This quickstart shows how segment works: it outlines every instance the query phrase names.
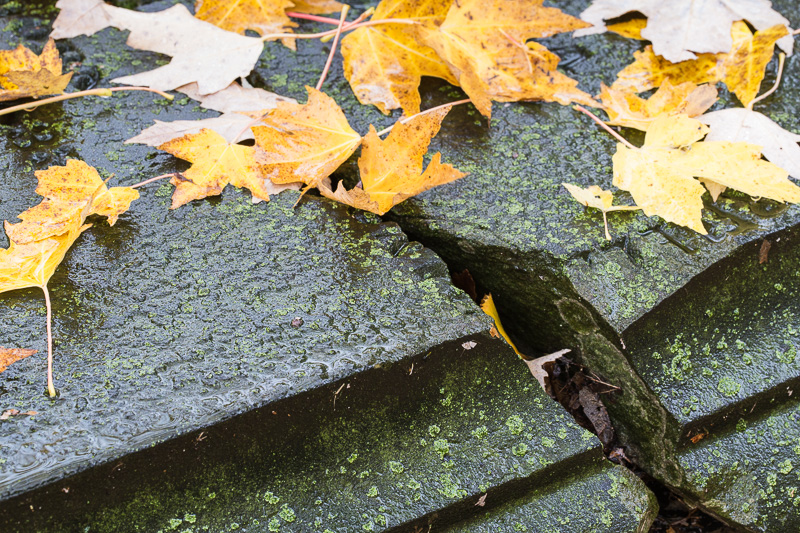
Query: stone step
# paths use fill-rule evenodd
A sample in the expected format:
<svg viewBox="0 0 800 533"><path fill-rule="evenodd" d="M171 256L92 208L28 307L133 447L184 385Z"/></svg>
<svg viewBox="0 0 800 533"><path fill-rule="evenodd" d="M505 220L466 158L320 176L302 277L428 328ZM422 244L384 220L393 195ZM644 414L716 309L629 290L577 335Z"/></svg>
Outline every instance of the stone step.
<svg viewBox="0 0 800 533"><path fill-rule="evenodd" d="M272 411L262 409L138 453L18 498L2 507L0 529L11 531L279 531L283 532L410 531L452 531L446 525L477 514L475 525L501 515L528 525L530 531L647 531L658 507L653 496L632 473L605 461L597 438L576 425L557 403L548 398L513 352L499 350L490 340L476 335L477 345L470 350L435 353L382 371L359 374L279 403Z"/></svg>

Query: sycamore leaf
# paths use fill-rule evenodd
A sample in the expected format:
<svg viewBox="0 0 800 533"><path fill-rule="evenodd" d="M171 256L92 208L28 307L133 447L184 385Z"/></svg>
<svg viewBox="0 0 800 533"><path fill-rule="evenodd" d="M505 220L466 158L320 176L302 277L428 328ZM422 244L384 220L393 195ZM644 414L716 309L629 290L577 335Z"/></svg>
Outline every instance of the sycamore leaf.
<svg viewBox="0 0 800 533"><path fill-rule="evenodd" d="M577 82L556 71L558 57L536 42L523 45L528 39L547 36L584 27L585 23L556 9L542 6L542 0L532 0L524 2L506 2L498 0L489 3L478 0L463 0L452 5L444 21L438 28L420 27L418 31L422 42L432 48L445 61L463 89L483 115L490 117L492 100L504 102L531 100L555 101L564 104L578 102L593 106L598 105L590 96L577 89Z"/></svg>
<svg viewBox="0 0 800 533"><path fill-rule="evenodd" d="M6 370L9 366L15 362L30 356L36 354L38 350L7 348L0 346L0 373Z"/></svg>
<svg viewBox="0 0 800 533"><path fill-rule="evenodd" d="M727 53L732 50L731 25L737 21L745 20L758 30L765 30L779 24L787 30L777 43L790 56L792 52L793 40L790 34L789 21L773 9L769 0L671 0L668 5L661 0L595 0L591 6L581 13L581 18L594 26L575 32L575 37L606 31L604 20L613 19L630 12L640 12L648 17L646 26L641 32L641 37L652 42L654 53L673 63L697 58L695 53Z"/></svg>
<svg viewBox="0 0 800 533"><path fill-rule="evenodd" d="M256 159L263 171L274 183L283 184L302 182L310 188L315 187L349 158L361 143L361 136L351 128L343 112L332 98L313 88L306 87L309 97L306 104L279 103L277 107L263 119L265 125L253 128L257 148Z"/></svg>
<svg viewBox="0 0 800 533"><path fill-rule="evenodd" d="M334 0L291 0L294 4L290 11L317 15L341 12L344 4Z"/></svg>
<svg viewBox="0 0 800 533"><path fill-rule="evenodd" d="M20 44L15 50L0 50L0 102L21 98L45 96L64 93L73 73L62 74L62 62L53 40L51 38L38 56Z"/></svg>
<svg viewBox="0 0 800 533"><path fill-rule="evenodd" d="M237 187L250 189L254 199L269 201L269 194L276 194L290 187L274 185L270 180L263 177L259 170L254 158L255 148L248 146L230 144L221 136L214 131L205 129L196 134L190 134L168 142L157 148L194 164L180 176L174 177L171 182L176 188L173 195L171 209L175 209L193 200L220 194L228 183Z"/></svg>
<svg viewBox="0 0 800 533"><path fill-rule="evenodd" d="M503 327L491 294L487 294L482 300L480 306L484 313L491 317L494 321L497 330L500 334L512 348L519 357L524 358L510 338L507 334Z"/></svg>
<svg viewBox="0 0 800 533"><path fill-rule="evenodd" d="M609 116L608 124L629 127L645 131L651 122L661 115L674 115L683 114L694 117L702 114L716 102L718 94L716 88L710 85L703 85L699 86L691 82L686 82L673 86L666 78L659 89L648 99L643 99L632 93L609 88L602 83L600 97L604 107Z"/></svg>
<svg viewBox="0 0 800 533"><path fill-rule="evenodd" d="M203 129L211 129L218 133L230 143L254 138L250 126L261 124L243 112L265 112L273 108L280 102L296 103L293 99L281 96L258 88L244 87L235 82L221 91L207 95L199 94L196 82L176 89L199 102L201 107L222 112L220 117L197 120L182 120L167 122L155 120L155 125L145 129L136 136L125 141L125 143L140 143L155 147L187 134L198 133Z"/></svg>
<svg viewBox="0 0 800 533"><path fill-rule="evenodd" d="M238 78L248 76L264 48L260 39L235 34L193 17L185 7L180 4L159 12L147 13L118 8L97 0L60 0L57 5L62 11L54 23L53 38L62 38L91 34L110 26L129 31L127 44L135 49L147 50L171 56L172 60L169 64L147 72L114 79L115 83L146 86L166 92L196 81L200 95L214 93L225 88ZM215 68L197 68L212 63Z"/></svg>
<svg viewBox="0 0 800 533"><path fill-rule="evenodd" d="M383 24L356 29L341 40L345 75L361 104L374 104L386 115L393 109L402 108L407 117L420 112L420 98L418 87L422 76L438 77L457 85L457 80L433 49L417 41L414 27L407 24ZM453 0L416 0L412 1L382 0L372 17L372 21L388 19L406 19L415 21L419 24L431 26L441 24Z"/></svg>
<svg viewBox="0 0 800 533"><path fill-rule="evenodd" d="M244 34L246 30L252 30L263 36L269 34L288 32L292 26L296 26L285 13L294 3L290 0L195 0L195 17L221 28L239 34Z"/></svg>
<svg viewBox="0 0 800 533"><path fill-rule="evenodd" d="M320 183L320 193L327 197L360 209L383 215L395 205L430 188L456 180L466 175L449 165L440 163L441 153L436 153L426 169L422 173L423 159L432 138L439 130L442 121L451 108L444 107L433 112L416 117L407 123L396 123L385 142L381 140L373 126L363 140L361 156L358 161L362 186L347 191L340 182L335 192L330 189L329 183Z"/></svg>
<svg viewBox="0 0 800 533"><path fill-rule="evenodd" d="M607 240L611 240L607 220L607 213L614 211L629 211L641 209L639 206L612 206L613 200L613 195L610 191L604 190L597 185L593 185L585 189L568 183L561 183L575 200L587 207L598 209L603 213L605 232L605 236Z"/></svg>
<svg viewBox="0 0 800 533"><path fill-rule="evenodd" d="M787 179L787 172L773 164L761 159L761 147L741 142L697 142L708 133L708 128L699 121L683 115L659 117L648 128L643 147L633 150L619 143L613 159L614 171L613 184L619 188L631 192L634 200L647 216L657 215L668 221L688 227L702 234L707 234L701 219L703 187L694 177L702 178L743 192L752 196L763 196L777 201L800 202L800 188Z"/></svg>
<svg viewBox="0 0 800 533"><path fill-rule="evenodd" d="M52 276L69 249L82 232L89 228L91 223L76 227L72 227L66 232L60 235L24 244L18 244L12 241L8 249L0 249L0 292L32 287L44 287Z"/></svg>
<svg viewBox="0 0 800 533"><path fill-rule="evenodd" d="M634 53L636 61L621 71L611 89L626 92L641 92L660 86L666 78L677 83L689 81L697 84L721 81L746 105L757 96L765 70L772 56L775 42L786 35L786 27L776 26L752 34L745 23L737 22L732 27L733 47L731 53L713 54L700 54L697 59L676 63L672 63L655 55L650 45L643 51Z"/></svg>
<svg viewBox="0 0 800 533"><path fill-rule="evenodd" d="M709 126L710 131L705 141L720 141L745 142L763 147L763 154L766 159L785 170L791 176L796 179L800 179L800 146L796 143L800 142L800 135L785 130L763 114L744 108L736 108L717 111L697 118Z"/></svg>

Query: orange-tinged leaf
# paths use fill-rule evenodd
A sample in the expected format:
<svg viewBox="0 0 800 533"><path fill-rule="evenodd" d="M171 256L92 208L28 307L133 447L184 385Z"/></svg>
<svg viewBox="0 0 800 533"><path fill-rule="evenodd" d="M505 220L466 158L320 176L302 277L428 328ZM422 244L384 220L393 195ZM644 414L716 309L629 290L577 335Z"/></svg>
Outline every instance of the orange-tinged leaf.
<svg viewBox="0 0 800 533"><path fill-rule="evenodd" d="M88 224L82 226L70 228L67 232L60 235L24 244L17 244L12 241L8 249L0 249L0 292L31 287L44 287L51 277L69 249L82 232L92 226Z"/></svg>
<svg viewBox="0 0 800 533"><path fill-rule="evenodd" d="M203 129L199 133L189 134L160 145L159 149L193 163L191 167L181 175L172 179L172 184L176 186L171 208L174 209L193 200L220 194L228 183L238 187L250 189L254 199L269 201L269 194L275 194L287 188L276 186L262 176L255 161L255 149L252 147L229 143L221 135L210 129Z"/></svg>
<svg viewBox="0 0 800 533"><path fill-rule="evenodd" d="M448 67L430 47L418 42L414 26L406 24L384 24L356 29L342 40L342 51L345 75L361 104L374 104L386 115L393 109L401 108L408 117L420 111L420 98L418 87L422 76L439 77L457 85L457 80L451 73ZM452 0L416 0L412 1L384 0L377 7L371 20L398 19L413 20L422 25L435 26L443 21Z"/></svg>
<svg viewBox="0 0 800 533"><path fill-rule="evenodd" d="M334 0L292 0L294 5L290 10L297 12L317 15L341 12L344 4Z"/></svg>
<svg viewBox="0 0 800 533"><path fill-rule="evenodd" d="M663 85L648 99L643 99L632 93L620 91L601 84L601 92L600 97L604 107L609 116L608 124L629 127L645 131L651 122L657 117L665 114L670 115L686 114L691 117L700 116L717 101L717 89L710 85L703 85L699 86L691 82L686 82L673 86L668 80L664 80Z"/></svg>
<svg viewBox="0 0 800 533"><path fill-rule="evenodd" d="M765 68L772 56L775 42L788 33L784 26L776 26L752 34L744 22L735 22L732 27L733 48L730 53L710 54L699 54L697 59L689 60L678 63L672 63L653 53L652 46L646 47L644 51L634 53L636 60L621 71L611 88L623 92L641 92L660 86L667 78L676 83L680 83L689 81L697 84L721 81L746 105L756 97L763 79Z"/></svg>
<svg viewBox="0 0 800 533"><path fill-rule="evenodd" d="M36 97L60 94L65 90L73 73L62 74L62 62L53 40L50 39L39 56L20 44L15 50L0 50L0 88L0 101L5 101L27 97Z"/></svg>
<svg viewBox="0 0 800 533"><path fill-rule="evenodd" d="M37 350L30 349L8 348L0 346L0 373L4 371L13 363L20 360L37 353Z"/></svg>
<svg viewBox="0 0 800 533"><path fill-rule="evenodd" d="M436 153L426 169L422 172L423 159L432 138L439 130L441 122L451 107L444 107L433 112L417 116L405 124L397 123L385 141L381 140L374 127L370 127L369 133L364 137L359 165L362 186L346 191L340 181L335 193L325 182L319 186L322 195L346 204L382 215L404 200L431 188L456 180L466 175L449 165L440 163L441 153Z"/></svg>
<svg viewBox="0 0 800 533"><path fill-rule="evenodd" d="M196 0L195 5L195 17L229 31L240 34L244 34L246 30L252 30L263 36L268 34L283 33L289 31L292 26L296 26L285 13L294 3L290 0Z"/></svg>
<svg viewBox="0 0 800 533"><path fill-rule="evenodd" d="M487 294L483 299L480 306L484 313L491 317L494 321L496 329L499 333L513 349L518 356L523 357L523 356L509 337L503 327L497 310L492 298L491 294Z"/></svg>
<svg viewBox="0 0 800 533"><path fill-rule="evenodd" d="M620 144L613 158L614 170L613 184L621 189L630 191L636 203L648 216L657 215L668 221L688 227L702 234L707 233L701 221L703 187L695 177L736 189L752 196L763 196L777 201L800 202L800 188L788 180L788 172L761 158L761 147L741 142L725 142L721 141L699 142L709 130L699 121L683 115L658 117L648 128L644 145L638 149L632 149Z"/></svg>
<svg viewBox="0 0 800 533"><path fill-rule="evenodd" d="M313 88L306 87L309 97L306 104L279 103L276 109L263 119L265 125L252 128L257 145L256 161L262 166L262 170L274 183L283 184L301 182L314 188L347 160L361 143L361 136L351 128L343 112L332 98Z"/></svg>
<svg viewBox="0 0 800 533"><path fill-rule="evenodd" d="M556 9L542 6L542 0L522 2L464 0L452 5L443 23L437 28L422 27L418 29L422 42L432 48L448 65L461 86L482 114L491 116L491 100L504 102L528 100L556 101L563 104L578 102L593 106L598 105L590 96L577 89L577 82L556 71L558 57L538 43L522 44L530 38L543 37L584 27L589 25Z"/></svg>

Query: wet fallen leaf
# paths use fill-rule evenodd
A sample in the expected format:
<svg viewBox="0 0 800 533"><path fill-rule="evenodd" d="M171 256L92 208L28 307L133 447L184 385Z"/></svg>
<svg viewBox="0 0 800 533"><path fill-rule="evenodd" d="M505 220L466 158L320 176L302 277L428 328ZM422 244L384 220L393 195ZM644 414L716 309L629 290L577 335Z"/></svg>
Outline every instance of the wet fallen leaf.
<svg viewBox="0 0 800 533"><path fill-rule="evenodd" d="M717 101L717 89L710 85L697 85L691 82L685 82L674 86L666 78L657 91L649 99L644 99L632 93L610 88L602 84L600 98L605 110L609 116L608 124L634 128L645 132L650 123L661 115L674 115L683 114L693 117L701 115Z"/></svg>
<svg viewBox="0 0 800 533"><path fill-rule="evenodd" d="M640 32L647 26L647 19L643 18L635 18L627 21L607 25L606 30L616 33L624 37L639 40L643 39Z"/></svg>
<svg viewBox="0 0 800 533"><path fill-rule="evenodd" d="M253 131L257 145L256 160L262 167L264 174L277 184L301 182L310 188L315 187L341 165L354 152L361 142L361 136L350 127L344 114L334 100L318 90L307 87L309 97L306 104L279 103L275 110L264 118L264 126L253 127Z"/></svg>
<svg viewBox="0 0 800 533"><path fill-rule="evenodd" d="M359 165L361 185L347 191L340 182L335 192L330 189L329 179L320 183L319 188L322 195L348 205L382 215L399 203L426 190L458 179L466 175L448 164L441 164L441 153L434 154L427 168L422 173L423 159L432 138L438 132L441 123L451 107L444 107L433 112L417 116L407 123L396 123L385 142L381 140L373 126L363 140Z"/></svg>
<svg viewBox="0 0 800 533"><path fill-rule="evenodd" d="M290 11L312 14L327 14L336 12L340 12L344 4L334 0L292 0L294 4Z"/></svg>
<svg viewBox="0 0 800 533"><path fill-rule="evenodd" d="M481 302L480 306L484 313L491 317L494 321L496 330L503 339L510 345L517 355L524 359L523 355L518 350L507 334L503 327L491 294L487 294Z"/></svg>
<svg viewBox="0 0 800 533"><path fill-rule="evenodd" d="M660 117L651 124L647 131L644 145L638 149L631 149L620 143L613 158L614 170L613 184L621 189L629 191L647 216L657 215L668 221L688 227L702 234L707 233L701 219L703 186L694 177L702 178L756 197L766 197L777 201L800 202L800 188L787 179L787 173L775 165L761 159L761 147L741 142L699 142L708 132L708 128L699 121L682 115L671 117Z"/></svg>
<svg viewBox="0 0 800 533"><path fill-rule="evenodd" d="M13 50L0 50L0 102L29 97L36 97L53 95L63 93L72 77L72 73L62 74L62 62L54 42L51 38L44 47L42 53L38 56L30 50L22 45Z"/></svg>
<svg viewBox="0 0 800 533"><path fill-rule="evenodd" d="M345 75L361 104L374 104L386 115L393 109L402 108L406 115L410 116L420 111L420 98L418 87L422 76L439 77L457 85L457 80L433 49L419 42L414 26L406 24L383 24L356 29L342 40L342 51ZM409 2L400 2L393 0L382 0L371 20L398 19L414 20L419 24L434 26L442 23L452 0L420 0Z"/></svg>
<svg viewBox="0 0 800 533"><path fill-rule="evenodd" d="M156 120L154 125L144 130L136 136L125 141L125 143L140 143L155 147L187 134L198 133L203 129L209 129L218 133L230 143L254 138L250 126L258 125L250 115L245 113L266 111L274 108L280 102L296 103L293 99L280 96L262 89L243 87L236 82L221 91L207 95L200 95L196 82L176 89L197 101L201 107L222 112L219 117L197 120L183 120L167 122Z"/></svg>
<svg viewBox="0 0 800 533"><path fill-rule="evenodd" d="M543 367L547 363L552 363L572 350L569 349L565 349L530 360L524 360L534 378L538 381L543 390L549 395L552 395L552 391L549 382L549 372Z"/></svg>
<svg viewBox="0 0 800 533"><path fill-rule="evenodd" d="M641 209L639 206L612 206L613 200L613 194L609 191L601 189L598 185L593 185L585 189L568 183L561 183L568 190L572 197L585 206L601 210L603 214L606 240L611 240L607 220L607 213L615 211L629 211Z"/></svg>
<svg viewBox="0 0 800 533"><path fill-rule="evenodd" d="M244 34L246 30L252 30L263 36L268 34L285 33L295 25L284 12L294 5L291 0L195 0L195 17L221 28L239 34Z"/></svg>
<svg viewBox="0 0 800 533"><path fill-rule="evenodd" d="M13 348L7 348L0 346L0 372L4 371L13 363L37 353L39 352L37 350Z"/></svg>
<svg viewBox="0 0 800 533"><path fill-rule="evenodd" d="M723 81L745 106L757 96L764 75L765 69L772 56L775 43L788 33L784 26L776 26L752 33L744 22L736 22L731 29L733 44L730 53L710 54L700 54L696 59L673 63L656 55L651 45L643 51L633 53L636 61L619 72L611 88L623 92L642 92L659 86L667 79L674 83L691 82L698 84Z"/></svg>
<svg viewBox="0 0 800 533"><path fill-rule="evenodd" d="M713 112L697 118L711 128L706 140L721 141L744 142L757 145L763 147L763 154L766 159L785 170L794 178L800 179L800 135L785 130L769 118L761 113L744 108L733 108Z"/></svg>
<svg viewBox="0 0 800 533"><path fill-rule="evenodd" d="M668 6L659 0L595 0L592 5L581 13L580 17L594 26L575 32L575 37L603 32L606 28L604 21L632 12L640 12L648 17L646 26L641 32L641 37L652 42L654 53L673 63L697 58L696 53L729 53L732 48L730 31L733 22L745 20L759 31L778 25L784 27L786 31L778 44L790 56L793 45L788 19L772 9L770 0L672 0Z"/></svg>
<svg viewBox="0 0 800 533"><path fill-rule="evenodd" d="M264 48L261 39L235 34L193 17L185 6L179 4L159 12L147 13L114 7L99 0L59 0L58 5L62 10L53 26L52 37L58 39L91 34L111 26L130 31L127 44L133 48L160 53L173 57L169 64L150 71L114 79L113 82L144 86L166 91L196 82L199 94L210 94L224 89L238 78L248 76ZM198 65L214 65L214 68L198 68Z"/></svg>
<svg viewBox="0 0 800 533"><path fill-rule="evenodd" d="M563 103L578 102L593 106L597 105L589 95L577 89L577 82L556 70L559 59L542 45L533 42L525 44L528 39L547 36L584 27L586 23L568 15L555 8L543 7L542 0L533 0L526 2L508 2L496 1L489 3L478 0L463 0L451 6L443 23L437 27L422 26L418 28L421 42L431 47L447 64L460 85L483 115L491 116L491 101L507 102L529 100L542 100Z"/></svg>
<svg viewBox="0 0 800 533"><path fill-rule="evenodd" d="M221 135L211 130L205 129L200 132L172 140L157 147L162 150L194 164L180 176L173 177L171 182L176 188L173 194L171 210L194 200L220 194L228 183L238 187L250 189L254 199L269 201L269 194L276 194L290 187L276 185L262 175L255 161L255 151L253 147L228 143Z"/></svg>
<svg viewBox="0 0 800 533"><path fill-rule="evenodd" d="M39 413L35 411L31 411L21 412L17 409L9 409L4 411L0 415L0 420L8 420L10 417L23 415L24 416L34 416Z"/></svg>

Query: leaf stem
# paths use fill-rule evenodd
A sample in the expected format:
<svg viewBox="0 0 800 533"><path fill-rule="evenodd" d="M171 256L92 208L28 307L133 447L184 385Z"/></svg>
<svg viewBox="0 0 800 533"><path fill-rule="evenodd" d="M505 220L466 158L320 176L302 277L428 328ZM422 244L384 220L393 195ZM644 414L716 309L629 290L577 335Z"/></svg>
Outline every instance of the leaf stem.
<svg viewBox="0 0 800 533"><path fill-rule="evenodd" d="M52 325L52 307L49 292L46 284L41 287L44 294L46 305L47 314L46 318L47 338L47 348L48 352L47 363L47 387L49 395L51 398L56 396L56 391L53 382L53 372Z"/></svg>
<svg viewBox="0 0 800 533"><path fill-rule="evenodd" d="M113 92L120 91L143 91L155 93L169 100L173 100L174 96L164 92L146 87L115 87L109 88L94 89L64 94L49 98L10 107L0 110L0 116L10 114L20 110L31 111L42 105L53 103L86 96L98 96L109 97Z"/></svg>
<svg viewBox="0 0 800 533"><path fill-rule="evenodd" d="M773 86L765 93L755 98L747 105L747 109L752 110L754 104L766 98L776 91L780 83L784 66L785 60L785 55L782 51L779 55L779 62L778 69L775 82Z"/></svg>
<svg viewBox="0 0 800 533"><path fill-rule="evenodd" d="M279 33L263 35L260 39L262 41L274 40L286 38L299 39L316 39L335 35L338 29L312 34ZM413 25L418 23L410 19L382 19L363 22L353 21L351 24L345 25L342 31L348 31L364 27L385 24L404 24Z"/></svg>
<svg viewBox="0 0 800 533"><path fill-rule="evenodd" d="M286 15L292 18L296 18L318 22L330 24L338 24L339 22L337 19L304 13L294 12L288 12L287 10Z"/></svg>
<svg viewBox="0 0 800 533"><path fill-rule="evenodd" d="M616 139L629 148L635 150L639 150L625 139L618 133L611 128L600 119L583 107L583 106L577 105L572 108L583 113L588 116L609 133Z"/></svg>
<svg viewBox="0 0 800 533"><path fill-rule="evenodd" d="M148 179L136 184L131 186L131 188L138 188L151 183L167 178L175 177L179 173L170 173L150 178Z"/></svg>
<svg viewBox="0 0 800 533"><path fill-rule="evenodd" d="M331 65L338 43L346 17L349 10L349 5L344 5L341 12L339 22L332 45L323 70L315 89L320 91Z"/></svg>
<svg viewBox="0 0 800 533"><path fill-rule="evenodd" d="M470 98L457 101L437 106L408 117L402 119L396 122L393 125L378 132L377 133L378 136L382 136L390 132L396 124L400 123L404 124L410 121L415 118L435 111L442 108L447 107L451 107L453 106L471 102Z"/></svg>

